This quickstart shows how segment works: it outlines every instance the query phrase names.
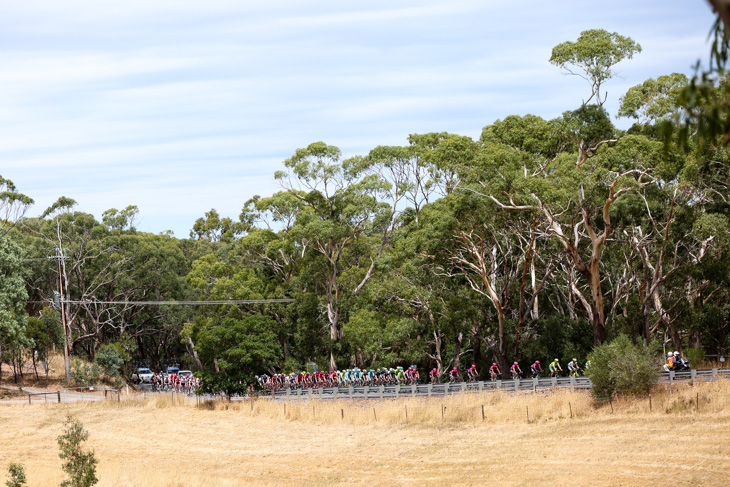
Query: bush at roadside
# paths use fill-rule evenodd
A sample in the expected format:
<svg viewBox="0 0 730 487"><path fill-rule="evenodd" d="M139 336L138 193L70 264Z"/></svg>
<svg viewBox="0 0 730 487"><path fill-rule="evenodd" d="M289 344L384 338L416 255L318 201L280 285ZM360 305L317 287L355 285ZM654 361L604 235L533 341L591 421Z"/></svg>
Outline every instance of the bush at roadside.
<svg viewBox="0 0 730 487"><path fill-rule="evenodd" d="M633 343L627 336L621 335L609 343L605 343L595 348L588 357L591 363L590 369L586 371L586 375L590 378L593 384L591 392L594 398L604 400L609 398L615 393L633 395L647 394L656 383L659 373L658 361L653 355L651 348L638 344Z"/></svg>

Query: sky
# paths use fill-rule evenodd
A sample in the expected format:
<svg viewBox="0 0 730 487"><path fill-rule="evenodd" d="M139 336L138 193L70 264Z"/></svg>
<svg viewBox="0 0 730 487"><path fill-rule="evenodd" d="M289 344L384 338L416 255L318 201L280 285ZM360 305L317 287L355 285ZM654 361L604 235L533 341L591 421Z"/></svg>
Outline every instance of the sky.
<svg viewBox="0 0 730 487"><path fill-rule="evenodd" d="M265 197L281 189L272 176L296 150L319 140L340 148L344 156L365 155L377 145L406 145L409 133L445 132L478 138L483 127L507 116L531 114L550 119L579 106L591 93L586 81L566 75L548 62L554 45L576 40L583 30L598 28L633 38L644 52L615 66L619 76L606 84L608 99L605 106L615 118L621 94L647 79L678 71L690 75L697 60L708 61L708 35L714 18L706 0L518 1L466 0L365 1L126 0L122 2L103 0L0 0L0 174L36 202L27 214L36 217L62 195L78 201L77 209L100 217L105 210L136 205L139 209L138 230L156 233L168 231L186 239L196 219L211 209L236 220L246 200L257 194ZM617 127L628 128L632 121L619 118Z"/></svg>

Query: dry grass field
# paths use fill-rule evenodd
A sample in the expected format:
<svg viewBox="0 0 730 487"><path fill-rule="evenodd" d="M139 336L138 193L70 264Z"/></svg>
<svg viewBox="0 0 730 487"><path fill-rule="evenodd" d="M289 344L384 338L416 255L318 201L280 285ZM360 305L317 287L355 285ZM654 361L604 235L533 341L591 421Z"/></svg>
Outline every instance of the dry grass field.
<svg viewBox="0 0 730 487"><path fill-rule="evenodd" d="M66 414L77 415L90 433L88 445L97 451L99 486L148 487L275 485L332 486L336 485L439 486L464 485L545 486L643 486L662 485L725 486L730 484L730 383L723 381L654 391L651 412L648 398L617 400L612 405L595 405L585 393L558 391L544 395L495 394L455 396L442 399L354 402L274 402L262 399L251 403L213 403L198 407L194 401L164 397L101 403L0 406L0 480L12 460L26 465L29 486L54 486L63 480L56 441Z"/></svg>

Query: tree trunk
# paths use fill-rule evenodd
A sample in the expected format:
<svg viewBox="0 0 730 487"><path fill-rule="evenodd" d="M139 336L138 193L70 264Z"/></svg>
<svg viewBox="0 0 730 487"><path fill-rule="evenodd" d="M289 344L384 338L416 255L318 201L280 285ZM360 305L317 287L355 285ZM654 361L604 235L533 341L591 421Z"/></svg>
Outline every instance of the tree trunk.
<svg viewBox="0 0 730 487"><path fill-rule="evenodd" d="M459 371L461 367L460 360L461 349L463 344L463 333L460 332L457 336L453 356L453 361L455 368L456 366Z"/></svg>
<svg viewBox="0 0 730 487"><path fill-rule="evenodd" d="M592 299L591 306L593 315L592 320L594 331L594 346L602 344L606 338L605 321L604 300L600 282L599 263L599 259L591 259L590 266L585 274L589 284Z"/></svg>
<svg viewBox="0 0 730 487"><path fill-rule="evenodd" d="M498 345L499 349L498 354L498 364L503 376L506 372L507 368L507 350L506 335L505 324L504 309L500 306L498 309L498 335L499 341Z"/></svg>
<svg viewBox="0 0 730 487"><path fill-rule="evenodd" d="M481 349L482 335L482 326L477 319L475 320L472 326L472 335L473 345L472 358L474 364L480 364L482 357Z"/></svg>

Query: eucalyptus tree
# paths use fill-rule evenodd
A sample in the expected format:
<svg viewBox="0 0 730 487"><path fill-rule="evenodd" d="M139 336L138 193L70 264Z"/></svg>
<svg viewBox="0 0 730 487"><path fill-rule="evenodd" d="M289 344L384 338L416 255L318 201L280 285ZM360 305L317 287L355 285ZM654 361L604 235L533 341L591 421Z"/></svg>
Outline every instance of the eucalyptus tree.
<svg viewBox="0 0 730 487"><path fill-rule="evenodd" d="M0 235L5 235L21 220L28 209L34 203L33 199L19 192L12 181L0 176Z"/></svg>
<svg viewBox="0 0 730 487"><path fill-rule="evenodd" d="M576 42L567 41L558 45L553 48L550 60L551 64L559 67L567 74L577 76L587 81L591 88L591 95L582 103L585 105L595 98L595 103L601 107L605 102L607 96L601 93L602 84L616 76L613 66L626 59L631 59L634 55L642 51L641 46L630 38L615 33L610 33L602 29L590 29L582 32Z"/></svg>
<svg viewBox="0 0 730 487"><path fill-rule="evenodd" d="M391 194L392 184L379 175L369 159L357 157L341 161L341 152L337 147L329 146L322 142L317 142L299 150L284 163L288 171L277 171L275 177L290 194L301 201L307 209L298 215L296 224L291 230L292 235L314 252L323 257L326 263L321 283L325 293L325 304L331 344L330 369L337 369L334 347L335 343L342 339L341 302L345 292L357 294L372 276L376 260L382 253L395 224L395 204L391 205L383 200ZM364 270L363 274L354 279L347 288L343 288L342 273L353 268ZM359 268L362 257L370 261L366 269Z"/></svg>
<svg viewBox="0 0 730 487"><path fill-rule="evenodd" d="M481 167L480 193L486 195L502 210L525 212L540 219L540 227L544 233L559 242L571 266L583 278L591 297L586 300L575 285L570 287L569 294L576 293L583 304L583 313L593 323L595 344L601 343L606 337L606 321L601 266L603 253L615 229L612 220L612 206L624 195L655 182L651 172L661 156L661 145L639 136L625 136L609 148L606 144L598 153L580 164L573 163L569 154L560 155L546 163L542 160L524 155L520 158L510 157L484 157ZM484 153L488 154L499 149L485 145Z"/></svg>
<svg viewBox="0 0 730 487"><path fill-rule="evenodd" d="M22 273L23 265L22 259L23 255L21 247L7 234L0 234L0 350L0 364L10 359L17 377L17 363L23 350L27 345L32 344L27 335L27 316L25 308L28 296L25 286Z"/></svg>
<svg viewBox="0 0 730 487"><path fill-rule="evenodd" d="M689 81L685 75L680 73L671 74L648 79L641 84L633 86L619 100L620 104L618 116L634 118L640 123L653 123L674 118L680 115L682 108L680 104L680 95L683 89L688 85Z"/></svg>

